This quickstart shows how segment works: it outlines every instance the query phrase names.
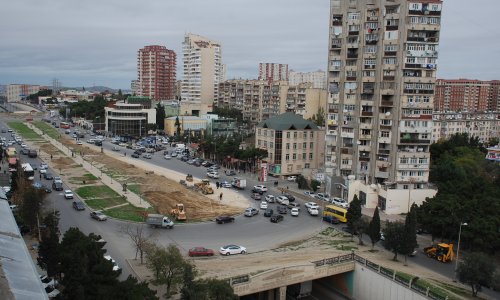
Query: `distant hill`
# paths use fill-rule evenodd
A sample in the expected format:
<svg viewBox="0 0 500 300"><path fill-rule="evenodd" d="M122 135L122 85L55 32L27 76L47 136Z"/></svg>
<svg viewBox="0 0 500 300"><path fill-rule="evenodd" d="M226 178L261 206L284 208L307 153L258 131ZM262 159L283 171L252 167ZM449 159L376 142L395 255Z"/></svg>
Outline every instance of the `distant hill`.
<svg viewBox="0 0 500 300"><path fill-rule="evenodd" d="M118 92L118 90L104 86L92 86L90 87L63 87L60 89L65 90L69 90L69 89L82 91L84 88L86 91L93 92L99 92L99 93L107 91L114 93Z"/></svg>

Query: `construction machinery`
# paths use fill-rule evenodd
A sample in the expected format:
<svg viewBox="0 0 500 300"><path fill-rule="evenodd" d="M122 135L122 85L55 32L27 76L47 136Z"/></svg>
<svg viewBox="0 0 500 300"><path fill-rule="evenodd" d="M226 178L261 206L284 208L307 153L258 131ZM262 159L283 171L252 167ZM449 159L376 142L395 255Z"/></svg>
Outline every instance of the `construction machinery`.
<svg viewBox="0 0 500 300"><path fill-rule="evenodd" d="M191 174L187 174L186 177L186 181L188 182L192 182L193 180L193 176Z"/></svg>
<svg viewBox="0 0 500 300"><path fill-rule="evenodd" d="M184 205L181 203L176 204L176 207L171 210L171 215L178 221L186 221L187 217L186 216Z"/></svg>
<svg viewBox="0 0 500 300"><path fill-rule="evenodd" d="M452 261L454 259L453 244L449 244L442 243L428 247L425 247L423 250L426 255L431 258L437 259L438 261L443 262L443 263Z"/></svg>
<svg viewBox="0 0 500 300"><path fill-rule="evenodd" d="M195 191L196 190L200 191L204 194L213 194L214 192L213 188L210 185L210 181L206 179L201 180L203 181L194 184Z"/></svg>

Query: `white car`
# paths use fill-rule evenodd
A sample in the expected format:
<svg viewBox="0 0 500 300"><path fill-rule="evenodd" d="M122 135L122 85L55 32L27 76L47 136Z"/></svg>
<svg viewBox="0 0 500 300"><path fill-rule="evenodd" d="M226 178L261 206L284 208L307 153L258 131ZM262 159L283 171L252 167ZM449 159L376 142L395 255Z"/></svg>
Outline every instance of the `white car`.
<svg viewBox="0 0 500 300"><path fill-rule="evenodd" d="M289 204L289 199L285 196L278 196L277 198L276 196L276 201L278 204L287 205Z"/></svg>
<svg viewBox="0 0 500 300"><path fill-rule="evenodd" d="M207 175L209 178L217 179L219 178L219 174L216 172L208 172Z"/></svg>
<svg viewBox="0 0 500 300"><path fill-rule="evenodd" d="M47 169L41 169L39 170L40 174L46 174L47 173Z"/></svg>
<svg viewBox="0 0 500 300"><path fill-rule="evenodd" d="M47 163L42 163L40 166L40 170L44 169L48 169L48 167Z"/></svg>
<svg viewBox="0 0 500 300"><path fill-rule="evenodd" d="M264 185L257 185L253 187L253 190L259 192L267 192L268 190L268 188Z"/></svg>
<svg viewBox="0 0 500 300"><path fill-rule="evenodd" d="M287 180L291 182L295 182L297 178L297 176L288 176Z"/></svg>
<svg viewBox="0 0 500 300"><path fill-rule="evenodd" d="M312 216L318 216L319 214L319 209L317 208L308 208L308 213Z"/></svg>
<svg viewBox="0 0 500 300"><path fill-rule="evenodd" d="M303 193L305 194L304 195L308 196L312 198L316 197L315 196L315 193L311 191L307 191Z"/></svg>
<svg viewBox="0 0 500 300"><path fill-rule="evenodd" d="M120 268L117 264L115 260L109 255L104 255L104 258L112 263L113 267L113 271L117 271L121 269Z"/></svg>
<svg viewBox="0 0 500 300"><path fill-rule="evenodd" d="M26 148L28 146L26 144L22 143L21 146L22 148Z"/></svg>
<svg viewBox="0 0 500 300"><path fill-rule="evenodd" d="M240 254L244 254L247 252L245 247L236 245L225 245L227 246L222 246L219 251L220 254L223 255L227 255Z"/></svg>
<svg viewBox="0 0 500 300"><path fill-rule="evenodd" d="M67 199L73 199L74 196L71 190L65 190L64 193L64 198Z"/></svg>
<svg viewBox="0 0 500 300"><path fill-rule="evenodd" d="M165 155L164 158L164 159L169 160L173 157L169 155Z"/></svg>
<svg viewBox="0 0 500 300"><path fill-rule="evenodd" d="M232 187L231 183L227 181L224 181L220 183L220 186L226 188L230 188Z"/></svg>
<svg viewBox="0 0 500 300"><path fill-rule="evenodd" d="M48 298L53 298L57 297L60 293L60 291L59 290L52 287L46 287L45 290L47 294Z"/></svg>
<svg viewBox="0 0 500 300"><path fill-rule="evenodd" d="M152 155L149 153L144 153L142 156L143 158L150 159L152 158Z"/></svg>
<svg viewBox="0 0 500 300"><path fill-rule="evenodd" d="M262 201L260 204L260 209L264 209L264 210L268 208L268 203L266 201Z"/></svg>
<svg viewBox="0 0 500 300"><path fill-rule="evenodd" d="M75 143L78 145L82 145L83 143L79 140Z"/></svg>
<svg viewBox="0 0 500 300"><path fill-rule="evenodd" d="M276 200L275 196L270 194L269 194L265 196L265 201L267 201L269 203L274 203Z"/></svg>
<svg viewBox="0 0 500 300"><path fill-rule="evenodd" d="M292 208L290 211L290 215L293 216L299 216L299 213L300 209L296 207Z"/></svg>
<svg viewBox="0 0 500 300"><path fill-rule="evenodd" d="M346 200L339 198L335 197L331 199L331 203L337 206L345 208L348 208L349 206L348 202Z"/></svg>
<svg viewBox="0 0 500 300"><path fill-rule="evenodd" d="M309 209L310 208L318 209L319 207L319 205L314 202L308 202L304 204L305 206L305 207Z"/></svg>
<svg viewBox="0 0 500 300"><path fill-rule="evenodd" d="M172 152L171 157L177 157L177 153L176 152Z"/></svg>

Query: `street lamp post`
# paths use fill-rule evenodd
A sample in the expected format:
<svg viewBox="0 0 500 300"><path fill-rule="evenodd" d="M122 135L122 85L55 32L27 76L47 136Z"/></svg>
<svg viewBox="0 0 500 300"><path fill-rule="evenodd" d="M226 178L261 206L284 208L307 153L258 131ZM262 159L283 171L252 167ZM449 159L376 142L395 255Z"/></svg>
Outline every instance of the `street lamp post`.
<svg viewBox="0 0 500 300"><path fill-rule="evenodd" d="M454 281L456 282L458 277L458 268L459 252L460 248L461 234L461 230L462 226L468 226L468 224L466 223L462 223L462 222L460 223L459 232L457 248L457 251L455 267L455 277Z"/></svg>

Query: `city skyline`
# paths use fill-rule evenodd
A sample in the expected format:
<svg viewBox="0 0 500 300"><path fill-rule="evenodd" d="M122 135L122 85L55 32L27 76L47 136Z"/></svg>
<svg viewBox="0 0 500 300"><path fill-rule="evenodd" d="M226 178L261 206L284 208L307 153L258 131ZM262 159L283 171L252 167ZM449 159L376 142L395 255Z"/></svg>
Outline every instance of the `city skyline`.
<svg viewBox="0 0 500 300"><path fill-rule="evenodd" d="M292 70L303 72L325 69L327 62L329 1L279 1L265 2L260 0L236 5L226 0L221 0L209 3L195 0L183 2L166 3L154 1L140 7L131 1L118 1L74 3L47 0L42 3L30 1L5 3L0 24L4 30L0 36L0 84L21 83L50 85L53 78L58 78L64 86L81 86L104 85L113 88L129 89L131 80L136 79L136 50L146 45L155 44L165 46L180 55L184 33L189 32L209 37L220 42L223 49L223 63L227 65L227 78L257 79L259 63L267 62L288 64ZM497 1L489 0L479 1L445 0L439 56L438 78L464 78L486 80L499 79L500 61L493 59L499 48L494 16L500 5ZM177 63L177 80L182 79L182 59Z"/></svg>

